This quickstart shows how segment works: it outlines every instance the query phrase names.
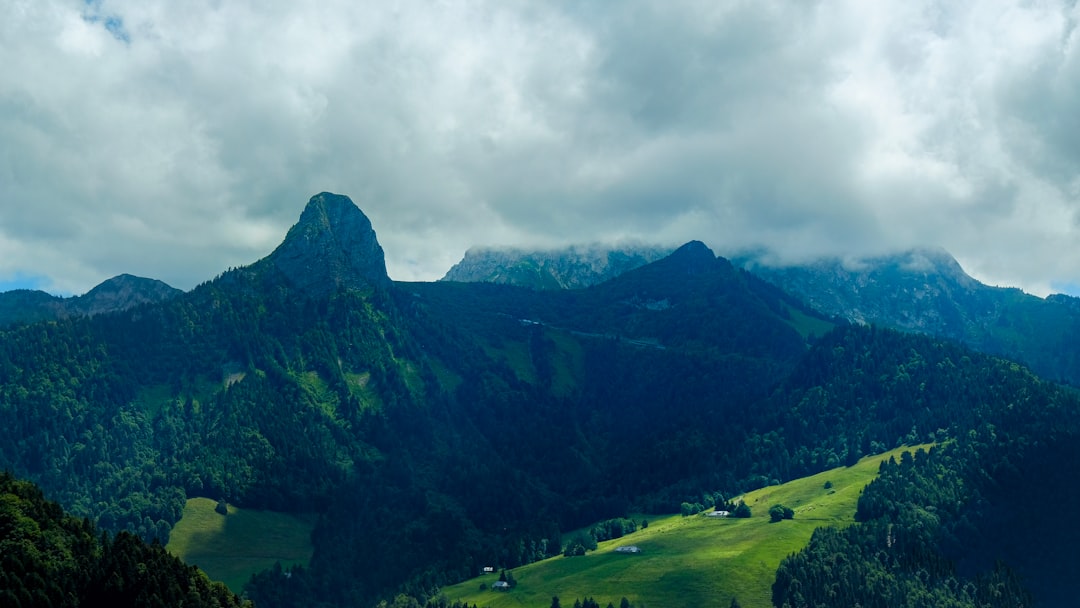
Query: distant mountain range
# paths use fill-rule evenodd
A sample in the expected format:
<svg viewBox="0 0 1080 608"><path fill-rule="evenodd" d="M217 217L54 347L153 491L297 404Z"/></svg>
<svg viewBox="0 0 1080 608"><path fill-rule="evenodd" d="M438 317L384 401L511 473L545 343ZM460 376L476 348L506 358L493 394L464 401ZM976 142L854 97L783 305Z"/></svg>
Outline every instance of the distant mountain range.
<svg viewBox="0 0 1080 608"><path fill-rule="evenodd" d="M463 282L485 282L514 285L538 289L570 289L587 287L613 278L626 272L662 258L671 253L673 248L639 245L630 245L612 248L600 245L589 245L547 250L528 250L512 248L474 248L467 251L463 259L449 270L441 280Z"/></svg>
<svg viewBox="0 0 1080 608"><path fill-rule="evenodd" d="M789 293L826 316L853 323L877 325L956 341L981 351L1024 362L1046 377L1080 386L1080 299L1065 295L1053 295L1045 299L1027 294L1018 289L987 286L967 274L950 254L941 249L915 249L888 255L856 259L825 258L799 265L773 266L764 254L735 257L731 262ZM542 251L471 251L443 280L500 282L534 288L572 288L597 284L645 263L646 253L660 256L664 249L625 249L596 247ZM553 280L554 269L568 269L564 276L582 277L577 282ZM627 260L626 264L589 265L582 260Z"/></svg>
<svg viewBox="0 0 1080 608"><path fill-rule="evenodd" d="M64 298L36 290L14 290L0 293L0 327L11 323L61 319L75 316L87 316L127 310L141 304L163 302L183 292L159 280L138 277L127 274L122 274L103 282L82 296Z"/></svg>
<svg viewBox="0 0 1080 608"><path fill-rule="evenodd" d="M879 493L858 555L885 557L874 573L850 578L878 581L863 605L893 605L892 598L935 595L931 605L968 606L997 559L1013 565L1049 598L1076 596L1074 578L1048 574L1027 556L1049 552L1064 572L1078 568L1071 535L1026 534L1052 518L1016 517L1016 497L1038 486L1042 505L1074 504L1072 485L1059 482L1078 466L1080 404L1075 393L1039 378L1012 361L981 354L955 341L1017 351L1018 359L1066 377L1078 334L1073 299L1043 300L973 282L942 254L923 252L853 267L833 264L774 276L749 259L734 264L695 240L671 251L488 256L509 265L471 263L438 282L391 282L372 223L348 197L324 192L312 197L280 245L266 257L181 293L133 279L73 299L38 322L0 325L0 468L40 485L46 495L110 531L128 530L146 539L166 539L189 497L207 497L249 508L316 515L311 564L257 573L246 592L261 607L375 605L402 592L424 599L490 565L508 569L562 553L565 533L633 513L677 513L683 503L708 507L746 491L839 466L904 443L934 442L944 451L925 480L949 480L919 493ZM801 594L832 579L825 574L799 578L785 593ZM15 292L15 297L48 304L51 297ZM450 280L455 276L496 277L482 282Z"/></svg>

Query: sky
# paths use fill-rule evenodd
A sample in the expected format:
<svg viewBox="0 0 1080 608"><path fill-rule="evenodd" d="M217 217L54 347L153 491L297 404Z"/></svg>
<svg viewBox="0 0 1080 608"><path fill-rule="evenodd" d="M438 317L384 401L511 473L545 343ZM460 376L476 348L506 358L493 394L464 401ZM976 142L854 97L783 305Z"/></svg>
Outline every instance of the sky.
<svg viewBox="0 0 1080 608"><path fill-rule="evenodd" d="M76 295L121 272L157 278L183 290L265 256L280 242L311 196L324 190L348 195L371 219L395 280L437 280L473 246L553 247L575 243L703 241L721 255L765 248L778 263L796 263L820 256L865 257L913 247L944 247L974 276L989 284L1020 287L1032 294L1080 293L1080 11L1075 1L1003 0L493 1L223 0L0 0L0 290L23 287Z"/></svg>

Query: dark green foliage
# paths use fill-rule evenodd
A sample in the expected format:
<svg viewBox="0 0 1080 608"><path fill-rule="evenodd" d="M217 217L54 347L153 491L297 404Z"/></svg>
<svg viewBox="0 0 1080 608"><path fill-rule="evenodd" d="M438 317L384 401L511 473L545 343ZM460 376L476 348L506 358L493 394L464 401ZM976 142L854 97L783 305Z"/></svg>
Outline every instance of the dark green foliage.
<svg viewBox="0 0 1080 608"><path fill-rule="evenodd" d="M579 533L572 538L567 544L563 554L566 557L584 556L587 551L593 551L598 547L597 540L592 534L583 533Z"/></svg>
<svg viewBox="0 0 1080 608"><path fill-rule="evenodd" d="M361 294L346 291L314 299L292 289L267 266L235 270L168 303L87 319L19 326L0 333L0 464L35 481L78 515L95 518L104 529L164 540L188 496L224 497L238 506L319 513L311 565L259 573L247 590L263 608L294 605L376 605L381 598L433 598L440 585L465 579L487 563L510 569L561 552L582 553L602 538L633 529L625 513L691 511L730 505L726 496L846 463L905 441L945 440L976 428L1009 403L1020 412L1040 403L1046 388L1020 367L929 339L862 327L841 327L810 346L788 321L805 307L751 276L692 248L662 264L647 266L589 290L543 293L494 285L405 284ZM565 544L559 531L606 522Z"/></svg>
<svg viewBox="0 0 1080 608"><path fill-rule="evenodd" d="M741 518L748 518L752 516L752 512L750 507L744 501L740 501L735 507L731 514L732 517Z"/></svg>
<svg viewBox="0 0 1080 608"><path fill-rule="evenodd" d="M166 552L159 543L148 545L125 531L113 537L103 533L99 538L95 527L87 520L67 516L57 504L45 500L40 490L31 483L18 480L8 473L0 473L0 594L5 606L171 606L175 605L216 607L241 606L240 600L220 583L212 583L196 568L186 565Z"/></svg>
<svg viewBox="0 0 1080 608"><path fill-rule="evenodd" d="M792 509L780 504L775 504L769 508L768 512L770 517L771 522L775 523L785 519L793 519L794 515L794 511Z"/></svg>
<svg viewBox="0 0 1080 608"><path fill-rule="evenodd" d="M591 536L598 542L619 538L636 531L637 525L633 520L624 518L616 518L603 521L592 528L590 531Z"/></svg>
<svg viewBox="0 0 1080 608"><path fill-rule="evenodd" d="M682 502L680 506L680 514L684 517L697 514L703 511L706 508L700 503L696 503Z"/></svg>
<svg viewBox="0 0 1080 608"><path fill-rule="evenodd" d="M1021 493L1037 492L1041 504L1073 504L1080 495L1068 472L1080 461L1080 402L1074 394L1037 381L1018 369L999 369L994 382L981 388L994 394L980 405L981 423L938 448L883 463L878 477L860 496L857 518L862 523L840 530L818 529L807 549L783 561L772 590L775 606L810 606L832 604L875 606L1012 606L1032 604L1031 592L1042 605L1069 604L1077 591L1075 578L1067 575L1080 565L1074 550L1079 537L1074 528L1049 517L1031 516L1015 498Z"/></svg>

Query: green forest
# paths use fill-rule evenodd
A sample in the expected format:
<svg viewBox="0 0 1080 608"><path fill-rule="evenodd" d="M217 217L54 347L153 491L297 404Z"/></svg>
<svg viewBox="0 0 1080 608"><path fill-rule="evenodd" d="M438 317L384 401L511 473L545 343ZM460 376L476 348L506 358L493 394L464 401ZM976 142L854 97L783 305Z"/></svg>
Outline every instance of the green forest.
<svg viewBox="0 0 1080 608"><path fill-rule="evenodd" d="M128 532L112 535L99 531L89 520L64 514L60 506L45 499L40 489L7 473L0 473L0 604L9 608L99 606L143 606L147 607L182 606L222 608L248 606L221 584L209 581L203 573L167 553L159 543L146 544Z"/></svg>
<svg viewBox="0 0 1080 608"><path fill-rule="evenodd" d="M549 292L489 284L406 283L314 293L298 289L271 264L234 269L167 302L99 316L9 325L0 332L0 465L36 485L71 514L82 549L108 562L114 549L160 552L190 497L204 497L248 508L317 515L310 565L266 570L252 578L244 593L260 607L438 604L438 588L474 576L484 564L509 569L567 551L566 531L595 526L593 541L618 533L629 513L677 513L687 505L707 509L741 493L840 466L900 445L935 442L933 451L884 466L859 503L859 525L821 532L780 568L773 591L776 606L867 605L973 606L1053 603L1075 589L1065 573L1078 564L1066 548L1074 532L1059 535L1050 529L1070 500L1077 456L1073 447L1080 404L1072 389L1045 382L1020 365L929 337L837 323L692 242L669 257L589 289ZM24 571L64 572L65 585L85 585L95 576L73 552L74 562L4 564L2 593L35 597ZM1054 569L1029 556L1034 542L1057 551ZM1046 512L1016 500L1038 488Z"/></svg>

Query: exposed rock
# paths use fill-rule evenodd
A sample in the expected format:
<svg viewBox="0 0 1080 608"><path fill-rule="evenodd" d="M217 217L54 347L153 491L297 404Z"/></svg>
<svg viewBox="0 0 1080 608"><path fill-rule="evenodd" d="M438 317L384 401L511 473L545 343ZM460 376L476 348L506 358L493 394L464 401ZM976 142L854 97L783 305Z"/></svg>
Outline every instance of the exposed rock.
<svg viewBox="0 0 1080 608"><path fill-rule="evenodd" d="M442 280L465 282L487 282L516 285L538 289L572 289L588 287L611 279L631 270L665 257L671 252L670 248L650 246L633 246L611 247L600 245L590 245L548 250L477 248L470 249L461 261L449 270Z"/></svg>
<svg viewBox="0 0 1080 608"><path fill-rule="evenodd" d="M296 287L312 295L323 296L340 289L365 291L390 287L391 282L386 272L384 254L369 219L348 197L324 192L311 198L296 224L290 229L282 243L263 261L274 266Z"/></svg>

